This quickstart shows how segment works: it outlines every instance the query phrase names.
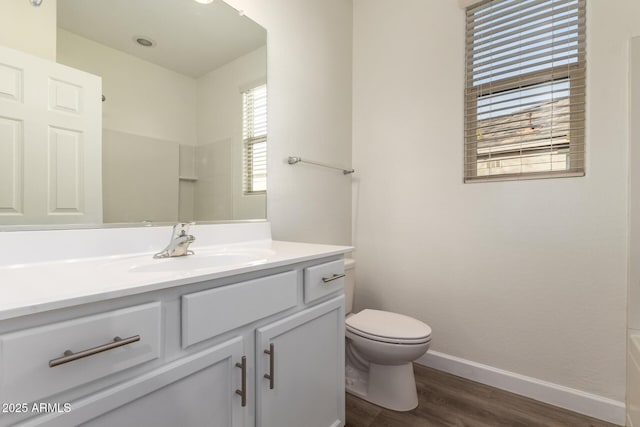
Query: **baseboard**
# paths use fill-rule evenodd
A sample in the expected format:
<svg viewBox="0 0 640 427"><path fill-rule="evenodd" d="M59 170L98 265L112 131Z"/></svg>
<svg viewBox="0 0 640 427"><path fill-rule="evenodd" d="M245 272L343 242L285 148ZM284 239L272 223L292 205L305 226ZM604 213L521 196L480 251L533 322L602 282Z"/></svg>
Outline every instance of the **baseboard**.
<svg viewBox="0 0 640 427"><path fill-rule="evenodd" d="M593 394L500 369L435 351L430 351L415 362L416 363L504 390L540 401L612 423L623 426L626 420L625 403Z"/></svg>

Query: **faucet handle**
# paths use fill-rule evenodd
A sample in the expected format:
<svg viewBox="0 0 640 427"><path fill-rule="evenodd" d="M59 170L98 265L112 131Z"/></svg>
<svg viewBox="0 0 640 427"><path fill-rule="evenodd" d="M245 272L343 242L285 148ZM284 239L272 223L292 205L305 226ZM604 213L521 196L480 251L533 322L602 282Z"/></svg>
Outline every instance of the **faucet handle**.
<svg viewBox="0 0 640 427"><path fill-rule="evenodd" d="M188 223L178 223L173 226L172 238L166 248L161 252L154 254L153 258L162 258L182 256L193 254L195 253L193 251L188 249L189 245L195 241L195 237L187 234L191 225L196 224L193 222Z"/></svg>
<svg viewBox="0 0 640 427"><path fill-rule="evenodd" d="M179 237L187 235L189 231L190 226L195 224L195 222L191 222L187 223L178 223L173 226L173 238Z"/></svg>

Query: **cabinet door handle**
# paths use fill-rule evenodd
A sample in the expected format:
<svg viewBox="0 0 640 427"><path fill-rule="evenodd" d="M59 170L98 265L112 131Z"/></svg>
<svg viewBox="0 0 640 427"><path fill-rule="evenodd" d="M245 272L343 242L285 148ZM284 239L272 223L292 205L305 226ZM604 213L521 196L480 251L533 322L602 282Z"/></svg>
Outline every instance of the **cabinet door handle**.
<svg viewBox="0 0 640 427"><path fill-rule="evenodd" d="M274 368L275 356L274 343L270 344L269 350L264 350L265 354L269 355L269 374L264 374L264 378L269 379L269 387L270 389L274 389Z"/></svg>
<svg viewBox="0 0 640 427"><path fill-rule="evenodd" d="M246 406L246 398L247 390L246 386L247 378L246 372L247 368L246 363L246 356L242 356L240 363L236 363L235 366L241 369L241 389L235 391L235 393L241 396L241 406L244 407Z"/></svg>
<svg viewBox="0 0 640 427"><path fill-rule="evenodd" d="M90 356L103 352L127 345L141 340L140 335L136 335L126 338L115 337L112 342L95 347L75 353L71 350L67 350L63 353L64 356L49 361L49 365L51 368Z"/></svg>
<svg viewBox="0 0 640 427"><path fill-rule="evenodd" d="M327 278L325 277L322 278L322 280L325 284L326 283L342 278L346 276L345 272L341 274L333 274L332 277Z"/></svg>

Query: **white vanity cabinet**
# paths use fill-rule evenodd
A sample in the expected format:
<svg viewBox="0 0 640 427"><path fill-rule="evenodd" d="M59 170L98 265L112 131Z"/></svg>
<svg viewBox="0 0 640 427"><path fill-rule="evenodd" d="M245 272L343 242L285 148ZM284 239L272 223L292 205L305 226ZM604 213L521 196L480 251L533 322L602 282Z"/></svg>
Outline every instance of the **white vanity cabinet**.
<svg viewBox="0 0 640 427"><path fill-rule="evenodd" d="M342 290L342 256L333 256L208 281L192 283L124 298L12 319L7 323L0 322L0 404L24 405L27 410L19 413L8 407L0 414L0 426L97 426L292 427L334 427L344 425L344 298ZM99 344L115 347L52 368L46 364L51 360L60 359L67 348L75 354ZM118 340L130 336L140 338L121 347ZM33 411L33 404L50 404L38 413ZM329 280L324 288L317 283L319 274ZM312 299L308 290L311 279L314 283Z"/></svg>
<svg viewBox="0 0 640 427"><path fill-rule="evenodd" d="M2 374L0 378L0 401L4 404L9 402L16 403L38 402L50 396L144 363L160 357L161 330L161 303L154 302L53 323L0 335L0 352L2 364ZM112 346L109 350L98 352L90 356L82 357L90 349L99 349ZM114 341L114 337L120 337L120 343Z"/></svg>
<svg viewBox="0 0 640 427"><path fill-rule="evenodd" d="M219 425L233 427L242 427L245 423L239 396L234 394L240 378L240 373L234 362L242 358L242 343L240 338L236 338L210 349L174 362L145 377L136 379L123 387L118 387L113 394L94 402L95 410L102 412L107 405L117 407L88 422L86 426L102 427L125 426L147 426L162 427Z"/></svg>
<svg viewBox="0 0 640 427"><path fill-rule="evenodd" d="M243 351L242 339L238 337L211 348L167 364L146 374L141 375L105 390L71 402L69 412L63 415L57 413L41 416L18 425L25 426L58 426L63 427L80 425L97 427L128 426L143 427L147 426L162 427L189 426L217 426L240 427L244 426L244 417L239 396L234 394L238 382L235 377L239 375L235 366L235 360L241 360Z"/></svg>
<svg viewBox="0 0 640 427"><path fill-rule="evenodd" d="M300 426L302 422L305 427L335 427L344 425L344 340L337 341L335 336L344 337L344 296L341 296L260 328L256 332L257 427Z"/></svg>

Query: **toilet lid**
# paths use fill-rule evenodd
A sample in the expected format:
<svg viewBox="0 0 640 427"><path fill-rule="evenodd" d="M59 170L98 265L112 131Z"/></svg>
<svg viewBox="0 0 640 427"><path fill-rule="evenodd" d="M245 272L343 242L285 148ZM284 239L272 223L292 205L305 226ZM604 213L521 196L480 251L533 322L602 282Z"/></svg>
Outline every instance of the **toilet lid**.
<svg viewBox="0 0 640 427"><path fill-rule="evenodd" d="M378 310L366 309L346 319L346 327L356 333L360 331L368 335L385 339L418 340L423 340L431 336L431 328L426 324L416 319L401 314Z"/></svg>

